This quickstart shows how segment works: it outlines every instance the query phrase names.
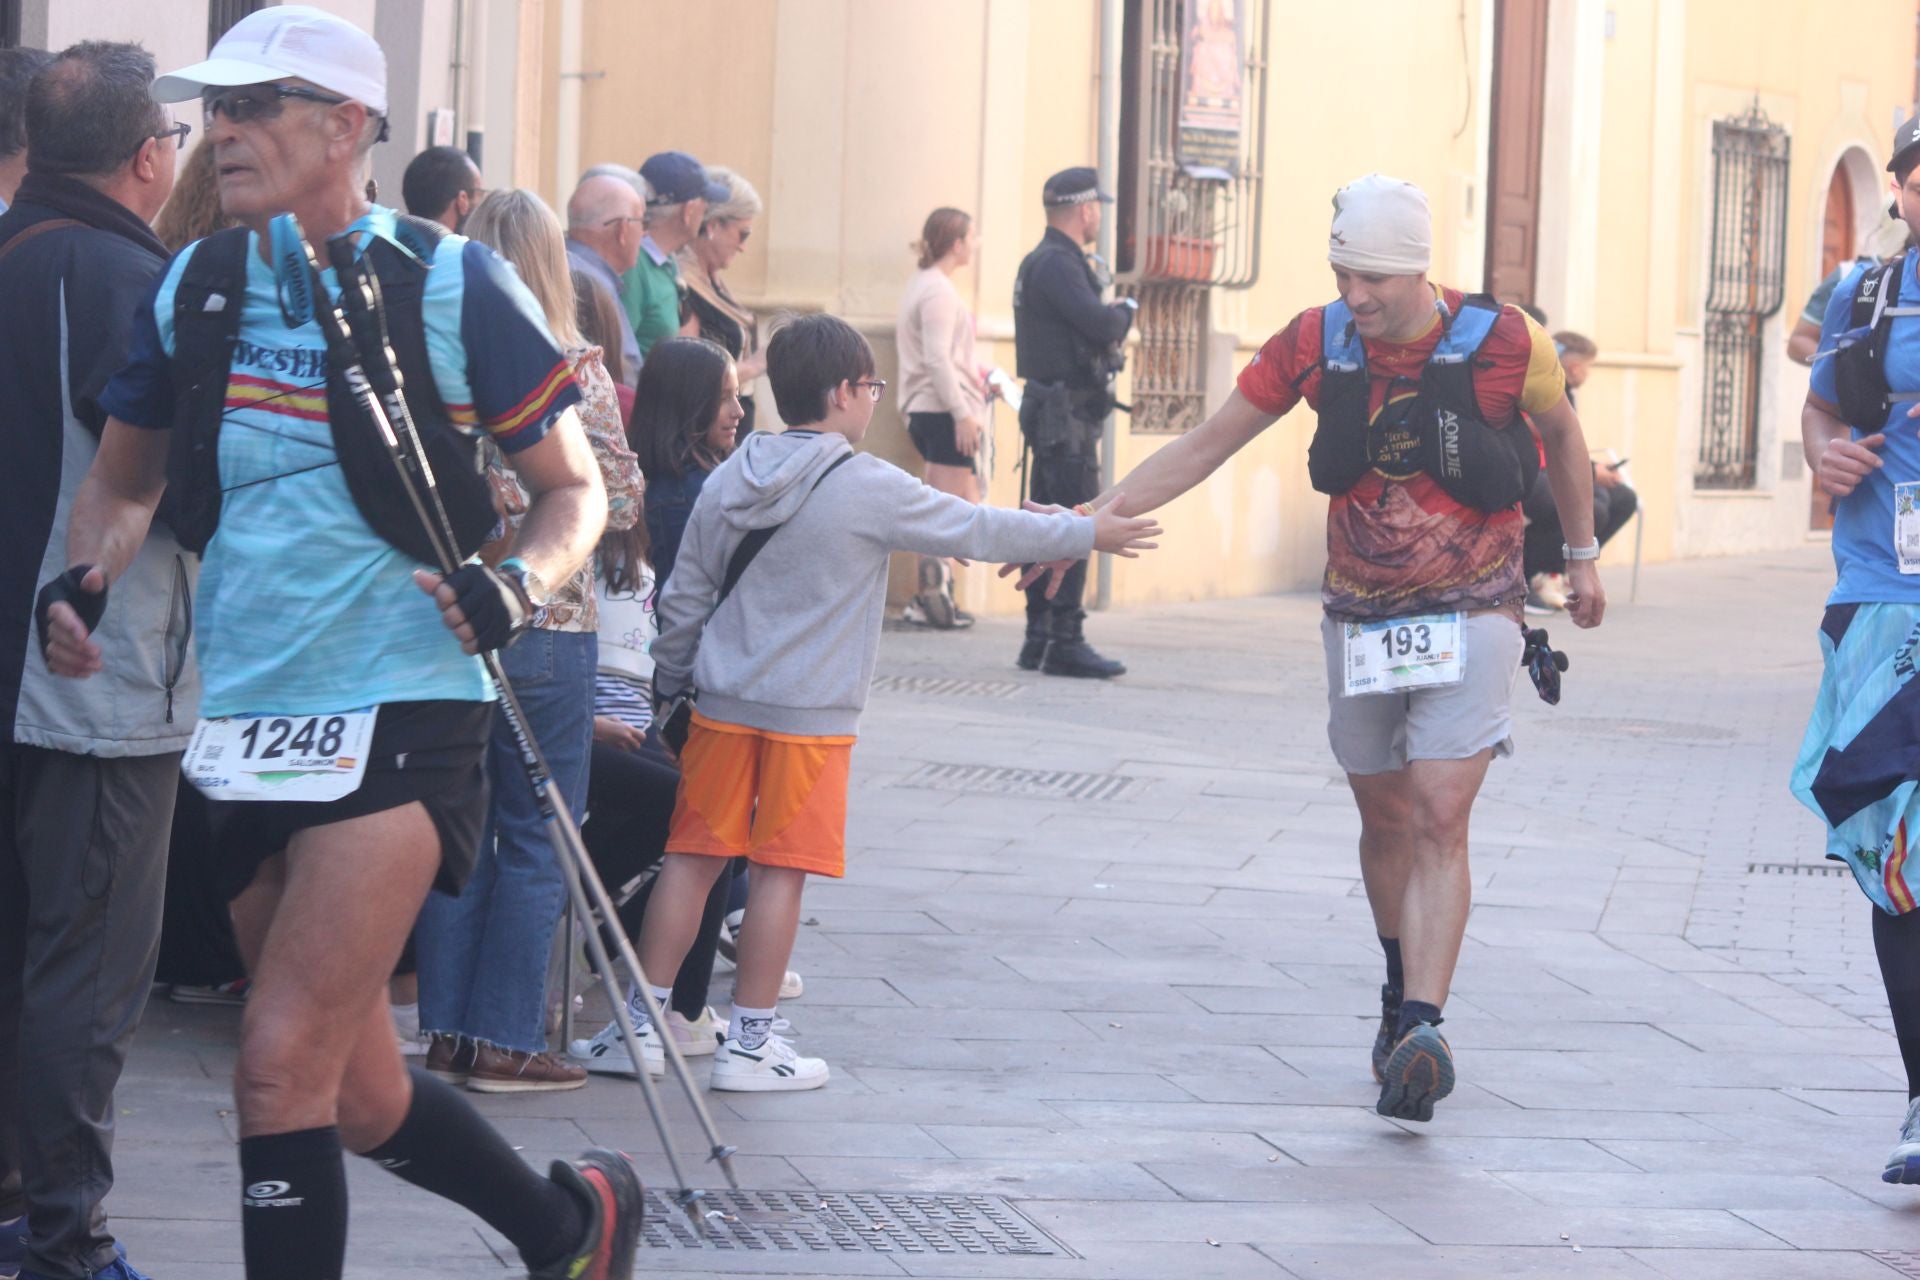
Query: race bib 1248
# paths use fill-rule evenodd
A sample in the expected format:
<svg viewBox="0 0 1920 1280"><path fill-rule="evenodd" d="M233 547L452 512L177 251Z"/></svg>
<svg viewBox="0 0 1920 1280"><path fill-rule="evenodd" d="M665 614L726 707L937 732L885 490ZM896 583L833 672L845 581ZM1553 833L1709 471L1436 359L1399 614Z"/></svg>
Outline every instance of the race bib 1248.
<svg viewBox="0 0 1920 1280"><path fill-rule="evenodd" d="M182 759L182 772L195 787L214 800L332 801L353 793L363 781L378 707L319 715L252 715L201 719Z"/></svg>

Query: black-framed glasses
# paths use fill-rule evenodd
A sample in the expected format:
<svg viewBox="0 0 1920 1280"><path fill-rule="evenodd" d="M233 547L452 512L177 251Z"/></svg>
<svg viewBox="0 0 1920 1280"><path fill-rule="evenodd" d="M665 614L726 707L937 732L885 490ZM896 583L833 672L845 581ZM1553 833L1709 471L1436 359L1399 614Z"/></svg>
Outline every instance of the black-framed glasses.
<svg viewBox="0 0 1920 1280"><path fill-rule="evenodd" d="M210 128L222 113L235 125L278 118L283 113L285 100L294 99L338 106L347 102L348 98L301 86L264 84L237 88L204 90L202 100L205 124Z"/></svg>
<svg viewBox="0 0 1920 1280"><path fill-rule="evenodd" d="M868 389L871 400L877 403L882 397L884 391L888 384L885 380L875 379L863 379L854 381L852 385L856 387L863 387Z"/></svg>
<svg viewBox="0 0 1920 1280"><path fill-rule="evenodd" d="M174 141L176 150L184 148L185 141L190 134L192 127L190 123L182 121L176 123L152 136L157 140L165 140L171 137Z"/></svg>

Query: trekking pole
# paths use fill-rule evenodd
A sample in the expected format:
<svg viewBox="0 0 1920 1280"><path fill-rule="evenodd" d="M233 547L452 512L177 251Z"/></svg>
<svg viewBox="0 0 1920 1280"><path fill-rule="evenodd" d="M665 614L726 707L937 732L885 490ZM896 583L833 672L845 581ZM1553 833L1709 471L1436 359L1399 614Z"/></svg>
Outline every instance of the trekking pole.
<svg viewBox="0 0 1920 1280"><path fill-rule="evenodd" d="M379 360L364 361L352 322L321 286L320 265L311 243L299 232L317 295L315 310L333 362L340 370L351 397L381 437L444 576L453 572L461 562L453 529L401 386L401 376L389 344L377 283L358 269L350 239L338 237L328 247L345 299L350 297ZM496 650L479 655L498 690L499 702L563 874L592 958L603 974L618 974L592 916L596 908L607 923L659 1040L709 1144L709 1158L719 1164L731 1188L739 1187L730 1159L737 1149L724 1143L678 1049L664 1028L664 1019L629 939L618 925L612 901L592 862L519 704ZM679 1202L698 1228L706 1226L697 1208L705 1192L692 1186L682 1169L661 1100L651 1080L627 1004L615 995L613 1013L635 1069L635 1077L679 1189Z"/></svg>

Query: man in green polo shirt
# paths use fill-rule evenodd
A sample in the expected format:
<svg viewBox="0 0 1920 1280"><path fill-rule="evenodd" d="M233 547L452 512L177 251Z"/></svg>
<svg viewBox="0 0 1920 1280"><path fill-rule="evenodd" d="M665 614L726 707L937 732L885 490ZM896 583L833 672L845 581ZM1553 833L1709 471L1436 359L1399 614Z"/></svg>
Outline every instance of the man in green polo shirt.
<svg viewBox="0 0 1920 1280"><path fill-rule="evenodd" d="M646 185L645 234L636 264L621 277L623 301L643 359L654 344L681 331L680 283L674 255L696 236L710 201L727 199L727 186L710 181L700 161L682 151L668 151L651 156L639 169Z"/></svg>

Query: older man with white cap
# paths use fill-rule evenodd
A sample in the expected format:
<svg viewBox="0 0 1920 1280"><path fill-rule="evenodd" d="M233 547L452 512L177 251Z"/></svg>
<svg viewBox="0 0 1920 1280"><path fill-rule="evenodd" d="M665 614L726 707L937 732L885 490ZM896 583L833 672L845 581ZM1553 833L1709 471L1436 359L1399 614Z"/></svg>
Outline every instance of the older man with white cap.
<svg viewBox="0 0 1920 1280"><path fill-rule="evenodd" d="M38 609L51 668L80 679L129 660L90 635L166 489L174 532L204 557L195 633L205 696L185 770L213 799L216 851L253 981L235 1075L246 1274L254 1280L339 1280L348 1228L343 1149L470 1209L516 1245L534 1277L628 1277L640 1220L640 1185L626 1157L596 1150L541 1177L445 1082L403 1065L382 991L430 885L458 890L476 860L493 692L475 653L504 645L525 625L545 582L563 582L589 555L604 525L605 497L573 408L580 395L531 295L491 250L364 199L366 154L385 132L385 60L377 43L347 22L308 6L283 5L244 17L201 62L155 81L156 98L201 100L224 210L243 225L202 240L172 260L133 326L127 364L99 397L109 421L70 521L66 572L44 587ZM382 448L329 363L301 235L317 246L344 235L384 292L390 342L427 447L472 459L482 433L506 454L532 499L511 558L495 569L472 561L443 580L431 570ZM440 485L466 550L486 534L492 508L457 465L440 467Z"/></svg>
<svg viewBox="0 0 1920 1280"><path fill-rule="evenodd" d="M1591 468L1552 340L1519 309L1429 282L1431 232L1427 198L1411 183L1372 173L1336 192L1328 253L1340 299L1300 313L1256 354L1225 404L1200 427L1154 454L1100 498L1103 505L1123 493L1131 515L1148 512L1192 488L1303 398L1320 416L1307 463L1313 486L1329 496L1323 627L1333 752L1347 776L1361 816L1360 863L1388 968L1372 1062L1383 1116L1424 1121L1455 1084L1451 1051L1437 1030L1471 907L1467 853L1469 813L1492 757L1511 753L1510 693L1523 650L1522 497L1540 462L1522 415L1529 416L1545 444L1549 482L1566 526L1574 624L1598 626L1606 603L1593 562Z"/></svg>

